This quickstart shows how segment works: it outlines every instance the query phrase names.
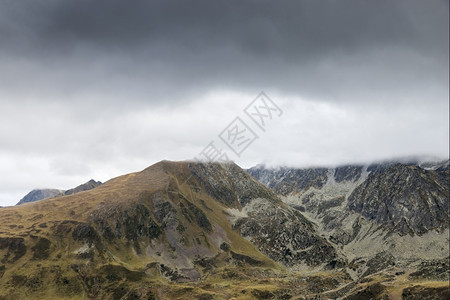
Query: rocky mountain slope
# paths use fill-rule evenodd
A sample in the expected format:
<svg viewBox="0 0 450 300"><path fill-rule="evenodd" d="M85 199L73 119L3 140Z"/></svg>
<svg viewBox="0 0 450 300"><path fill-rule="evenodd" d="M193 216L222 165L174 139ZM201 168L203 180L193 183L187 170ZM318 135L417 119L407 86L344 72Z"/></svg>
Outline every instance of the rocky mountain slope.
<svg viewBox="0 0 450 300"><path fill-rule="evenodd" d="M352 268L351 275L356 279L379 271L396 264L407 266L429 259L446 259L449 255L449 163L447 161L437 164L427 164L423 166L412 163L385 163L366 166L357 165L332 168L292 169L288 168L268 169L260 166L247 170L250 174L281 195L284 202L302 212L308 220L318 225L318 231L331 243L341 250Z"/></svg>
<svg viewBox="0 0 450 300"><path fill-rule="evenodd" d="M72 189L66 190L67 191L56 189L35 189L30 192L21 199L16 205L20 205L26 203L33 202L49 198L60 197L58 196L68 195L92 189L102 184L100 181L96 181L91 179L91 180Z"/></svg>
<svg viewBox="0 0 450 300"><path fill-rule="evenodd" d="M389 226L395 231L401 234L422 235L430 231L442 232L448 228L449 194L449 170L448 166L434 170L427 170L415 165L406 165L399 163L387 166L381 165L368 168L369 174L367 179L355 188L348 198L348 208L377 223Z"/></svg>

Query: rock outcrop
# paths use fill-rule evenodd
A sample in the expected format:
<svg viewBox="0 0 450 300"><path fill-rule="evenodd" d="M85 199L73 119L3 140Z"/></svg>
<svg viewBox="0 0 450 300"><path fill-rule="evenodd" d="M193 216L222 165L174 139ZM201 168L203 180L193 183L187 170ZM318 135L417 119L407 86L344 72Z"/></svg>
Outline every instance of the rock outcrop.
<svg viewBox="0 0 450 300"><path fill-rule="evenodd" d="M415 165L397 164L386 166L380 165L373 168L365 181L355 188L348 199L348 208L377 223L390 227L395 231L403 235L408 234L414 234L421 235L433 230L441 232L448 228L449 194L449 182L448 169L427 170Z"/></svg>

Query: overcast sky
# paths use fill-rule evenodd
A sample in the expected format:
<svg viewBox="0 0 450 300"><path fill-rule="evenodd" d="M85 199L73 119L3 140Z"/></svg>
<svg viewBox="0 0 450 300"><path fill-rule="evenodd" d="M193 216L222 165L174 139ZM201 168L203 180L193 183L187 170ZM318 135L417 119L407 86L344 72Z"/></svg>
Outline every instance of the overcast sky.
<svg viewBox="0 0 450 300"><path fill-rule="evenodd" d="M183 160L195 157L212 141L237 163L246 168L257 164L303 166L345 164L408 156L434 156L448 159L449 147L449 63L448 0L413 1L409 0L353 1L176 1L0 0L0 205L13 205L32 189L48 187L63 189L71 188L92 178L103 181L122 174L140 170L160 160ZM218 136L238 116L259 137L239 155L233 153ZM266 130L262 131L243 111L263 90L283 112L266 121Z"/></svg>

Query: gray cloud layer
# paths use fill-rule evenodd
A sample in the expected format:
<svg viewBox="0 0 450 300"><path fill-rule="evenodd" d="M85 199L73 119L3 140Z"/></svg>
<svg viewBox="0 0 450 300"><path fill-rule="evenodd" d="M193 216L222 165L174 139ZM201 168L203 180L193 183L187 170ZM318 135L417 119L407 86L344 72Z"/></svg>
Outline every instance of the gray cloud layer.
<svg viewBox="0 0 450 300"><path fill-rule="evenodd" d="M60 188L68 188L94 176L107 177L144 167L158 159L182 159L197 154L260 90L264 90L283 104L287 113L277 126L242 158L237 161L245 165L265 160L290 164L338 163L353 160L367 160L400 155L430 154L444 156L448 154L448 0L412 1L407 0L355 1L118 1L2 0L0 7L0 161L7 162L0 174L0 197L11 199L37 185L48 185ZM262 154L258 147L268 150Z"/></svg>
<svg viewBox="0 0 450 300"><path fill-rule="evenodd" d="M3 89L10 87L13 91L31 84L33 89L43 89L50 93L56 84L67 92L92 91L100 88L125 95L133 95L132 99L154 100L180 98L180 94L218 88L248 89L254 92L262 88L326 98L364 101L364 97L372 98L373 93L403 94L405 89L419 89L446 84L448 60L448 1L386 1L214 1L135 1L131 3L120 1L3 1L0 14L1 23L2 55L9 63L8 74L3 74ZM44 77L35 78L43 72Z"/></svg>

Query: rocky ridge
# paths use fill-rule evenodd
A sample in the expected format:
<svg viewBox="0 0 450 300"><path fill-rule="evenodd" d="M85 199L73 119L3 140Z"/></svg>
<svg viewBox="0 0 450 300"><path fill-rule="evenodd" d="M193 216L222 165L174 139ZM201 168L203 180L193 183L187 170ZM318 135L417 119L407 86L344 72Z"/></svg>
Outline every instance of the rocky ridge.
<svg viewBox="0 0 450 300"><path fill-rule="evenodd" d="M94 188L102 184L100 181L96 181L92 179L87 182L76 187L68 190L50 189L35 189L30 192L21 199L16 205L38 201L45 199L57 197L66 195L70 195L76 193L89 190Z"/></svg>
<svg viewBox="0 0 450 300"><path fill-rule="evenodd" d="M408 265L427 259L441 259L447 257L449 252L448 244L449 178L448 161L421 166L414 163L399 163L393 162L368 165L356 165L331 168L293 169L288 168L268 169L260 166L249 169L249 173L281 196L284 202L303 213L308 220L317 225L318 232L337 248L341 250L343 255L348 259L350 267L348 271L354 278L366 276L396 264Z"/></svg>

